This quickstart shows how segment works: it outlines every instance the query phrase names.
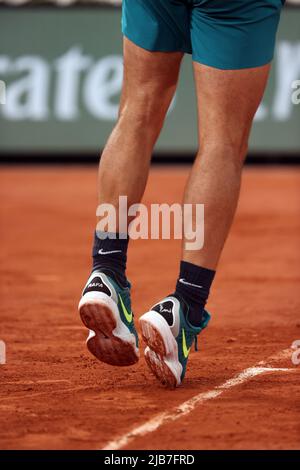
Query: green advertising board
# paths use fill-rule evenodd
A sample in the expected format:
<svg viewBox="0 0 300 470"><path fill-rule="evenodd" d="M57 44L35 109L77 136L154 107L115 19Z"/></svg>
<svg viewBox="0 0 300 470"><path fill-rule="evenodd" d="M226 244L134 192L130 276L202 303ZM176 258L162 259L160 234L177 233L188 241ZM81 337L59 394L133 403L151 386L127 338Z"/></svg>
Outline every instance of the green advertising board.
<svg viewBox="0 0 300 470"><path fill-rule="evenodd" d="M0 104L0 154L16 153L95 153L103 147L117 117L122 78L122 39L120 27L121 13L120 8L80 7L64 9L63 8L0 8L0 79L5 85L5 104ZM295 88L300 78L300 8L287 8L283 11L270 83L256 117L249 148L252 152L283 153L300 154L300 98L300 92ZM195 152L197 147L196 124L196 103L193 82L191 58L187 56L183 62L178 89L156 149L173 154Z"/></svg>

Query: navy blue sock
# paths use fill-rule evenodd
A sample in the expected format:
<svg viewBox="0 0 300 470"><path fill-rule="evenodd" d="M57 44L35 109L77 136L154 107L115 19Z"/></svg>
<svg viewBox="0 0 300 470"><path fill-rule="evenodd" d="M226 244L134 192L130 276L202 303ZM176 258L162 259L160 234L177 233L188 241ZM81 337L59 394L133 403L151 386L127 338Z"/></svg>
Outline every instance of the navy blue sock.
<svg viewBox="0 0 300 470"><path fill-rule="evenodd" d="M127 251L129 239L128 238L120 238L120 234L109 234L110 238L100 238L96 235L103 236L107 233L104 232L95 232L93 250L92 254L93 258L93 267L92 271L100 270L111 271L115 274L116 279L125 287L128 283L125 273L126 269L127 255Z"/></svg>
<svg viewBox="0 0 300 470"><path fill-rule="evenodd" d="M193 326L200 326L205 305L207 301L210 289L212 283L215 275L215 271L195 265L185 261L181 261L180 268L180 274L177 281L175 294L177 294L186 302L189 307L188 320Z"/></svg>

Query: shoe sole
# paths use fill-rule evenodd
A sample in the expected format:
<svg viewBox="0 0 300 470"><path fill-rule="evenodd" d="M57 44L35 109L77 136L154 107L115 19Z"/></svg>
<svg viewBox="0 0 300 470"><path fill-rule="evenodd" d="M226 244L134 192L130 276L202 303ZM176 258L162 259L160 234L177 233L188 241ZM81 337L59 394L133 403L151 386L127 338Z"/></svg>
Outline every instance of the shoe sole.
<svg viewBox="0 0 300 470"><path fill-rule="evenodd" d="M92 354L100 361L115 366L129 366L135 364L139 358L138 348L136 346L136 340L135 336L120 319L118 308L115 302L105 294L98 292L89 292L81 298L78 308L81 319L83 323L90 331L87 341L87 347Z"/></svg>
<svg viewBox="0 0 300 470"><path fill-rule="evenodd" d="M173 389L181 384L181 380L182 366L178 359L178 348L177 343L166 320L155 311L149 311L140 317L140 324L142 333L142 337L146 345L144 353L146 362L151 371L163 386Z"/></svg>

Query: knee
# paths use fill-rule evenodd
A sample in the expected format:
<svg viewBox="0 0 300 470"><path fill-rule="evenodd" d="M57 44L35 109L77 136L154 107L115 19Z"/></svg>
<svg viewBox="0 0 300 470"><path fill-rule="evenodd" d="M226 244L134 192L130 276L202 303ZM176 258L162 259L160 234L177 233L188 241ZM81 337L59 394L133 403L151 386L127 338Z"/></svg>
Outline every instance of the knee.
<svg viewBox="0 0 300 470"><path fill-rule="evenodd" d="M218 161L219 164L220 160L224 166L231 165L237 172L241 171L247 154L248 148L248 142L246 141L236 142L225 139L216 138L213 141L204 143L200 147L199 154L203 164L208 163L206 164L211 165L214 161Z"/></svg>
<svg viewBox="0 0 300 470"><path fill-rule="evenodd" d="M143 130L157 134L161 129L173 95L173 91L169 89L165 90L161 90L145 86L135 91L121 101L119 117L119 120L129 120L133 128L137 128L140 133Z"/></svg>

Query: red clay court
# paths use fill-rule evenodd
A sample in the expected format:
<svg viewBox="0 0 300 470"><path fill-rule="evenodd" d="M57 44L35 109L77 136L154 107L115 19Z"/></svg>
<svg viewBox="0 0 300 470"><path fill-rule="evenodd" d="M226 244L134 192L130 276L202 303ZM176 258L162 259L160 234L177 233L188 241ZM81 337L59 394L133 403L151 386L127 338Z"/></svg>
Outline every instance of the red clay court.
<svg viewBox="0 0 300 470"><path fill-rule="evenodd" d="M300 264L299 236L300 228L299 168L246 168L238 212L222 258L208 307L214 316L210 326L199 338L199 353L192 352L184 385L174 391L164 390L149 372L143 359L135 366L128 368L114 368L97 362L87 351L85 345L86 331L77 314L77 304L90 267L90 255L96 203L96 167L68 166L1 167L1 338L7 344L7 365L0 365L1 383L0 399L1 427L1 449L98 449L105 448L160 449L300 449L300 366L293 365L291 358L293 341L300 339L300 300L299 296ZM173 290L180 253L180 241L147 241L130 242L128 275L133 285L133 308L137 318L156 301ZM180 202L189 167L153 167L143 202Z"/></svg>

